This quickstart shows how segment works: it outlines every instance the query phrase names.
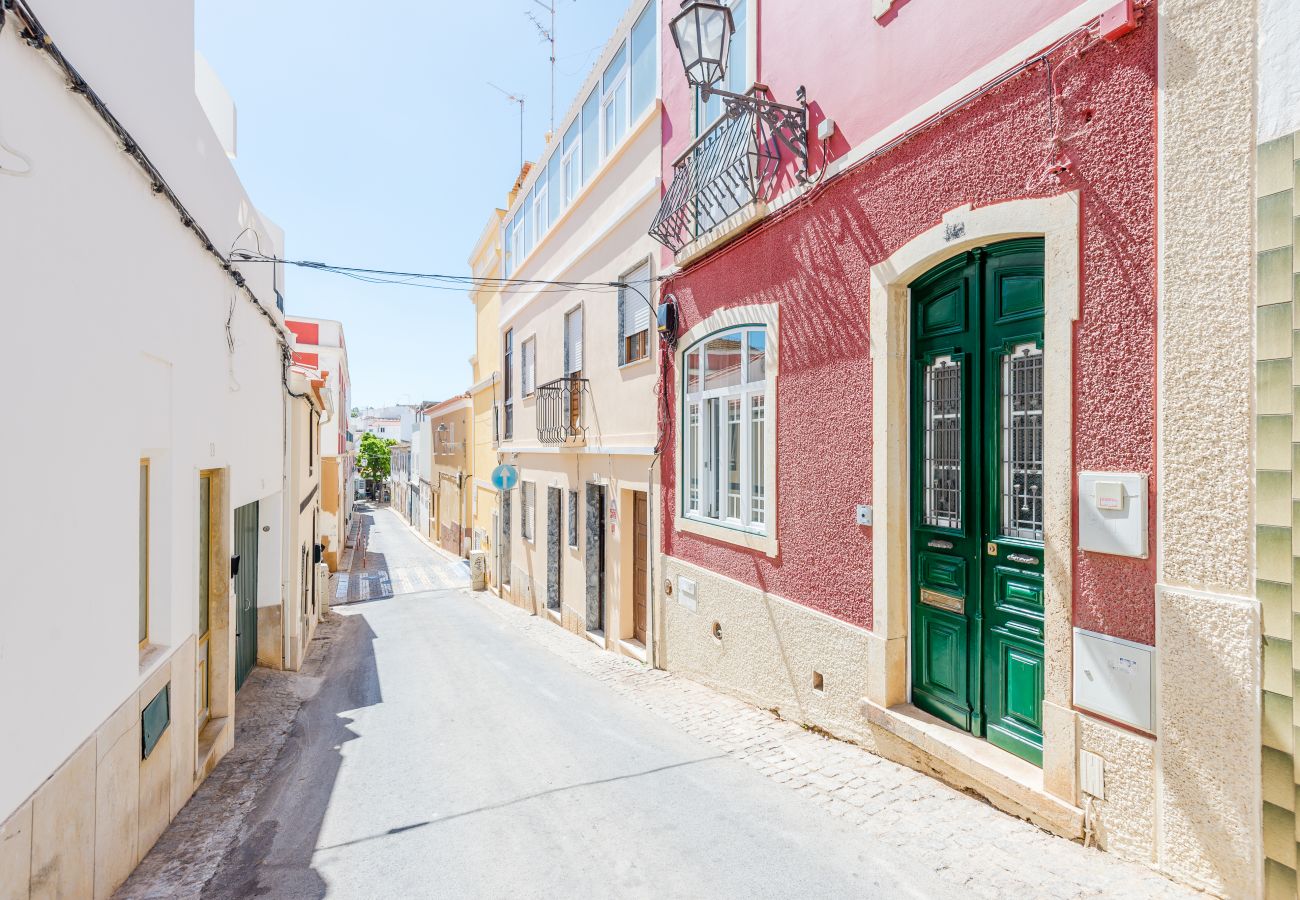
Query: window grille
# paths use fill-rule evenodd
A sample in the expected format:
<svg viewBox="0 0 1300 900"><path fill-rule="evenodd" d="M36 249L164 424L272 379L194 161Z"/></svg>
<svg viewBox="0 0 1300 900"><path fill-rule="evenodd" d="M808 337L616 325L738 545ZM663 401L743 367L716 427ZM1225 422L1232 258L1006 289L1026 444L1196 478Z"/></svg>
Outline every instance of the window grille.
<svg viewBox="0 0 1300 900"><path fill-rule="evenodd" d="M927 525L957 529L961 528L962 451L962 364L949 357L940 357L926 367L924 380L925 396L924 433L924 520Z"/></svg>
<svg viewBox="0 0 1300 900"><path fill-rule="evenodd" d="M1002 359L1002 527L1004 536L1042 542L1043 538L1043 502L1042 493L1044 458L1043 435L1043 354L1041 348L1028 344L1017 347Z"/></svg>

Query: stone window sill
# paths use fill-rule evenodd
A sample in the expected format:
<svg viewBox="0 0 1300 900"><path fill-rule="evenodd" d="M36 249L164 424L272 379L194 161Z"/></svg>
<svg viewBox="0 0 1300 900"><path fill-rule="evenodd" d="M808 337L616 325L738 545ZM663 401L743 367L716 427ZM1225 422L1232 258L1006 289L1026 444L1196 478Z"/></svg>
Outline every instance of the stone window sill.
<svg viewBox="0 0 1300 900"><path fill-rule="evenodd" d="M585 632L585 636L595 645L604 649L606 644L605 635L604 630L589 630Z"/></svg>
<svg viewBox="0 0 1300 900"><path fill-rule="evenodd" d="M163 659L169 647L160 644L150 643L139 648L139 676L143 678Z"/></svg>

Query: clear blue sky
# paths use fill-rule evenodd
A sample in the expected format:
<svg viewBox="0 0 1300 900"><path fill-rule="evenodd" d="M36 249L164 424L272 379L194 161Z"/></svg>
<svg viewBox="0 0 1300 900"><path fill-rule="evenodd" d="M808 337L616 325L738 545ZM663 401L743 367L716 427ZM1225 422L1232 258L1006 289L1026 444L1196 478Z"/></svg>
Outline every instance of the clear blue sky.
<svg viewBox="0 0 1300 900"><path fill-rule="evenodd" d="M492 209L502 204L519 168L518 109L487 83L525 94L525 156L536 160L549 126L549 52L526 11L547 22L550 16L533 0L369 0L365 4L305 0L196 0L196 43L234 97L239 117L237 169L255 205L285 229L288 257L375 268L467 275L467 258ZM286 274L286 309L291 313L342 320L349 346L354 402L363 406L442 399L469 388L473 332L472 305L464 292L366 284L335 275L290 268ZM627 4L627 0L557 0L556 117L559 124Z"/></svg>

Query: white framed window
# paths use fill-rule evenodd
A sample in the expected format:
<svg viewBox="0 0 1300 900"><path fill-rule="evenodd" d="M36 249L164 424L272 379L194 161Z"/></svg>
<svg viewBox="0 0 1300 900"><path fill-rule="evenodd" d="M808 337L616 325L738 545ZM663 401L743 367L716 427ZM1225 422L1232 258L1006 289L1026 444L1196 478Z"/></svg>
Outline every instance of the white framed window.
<svg viewBox="0 0 1300 900"><path fill-rule="evenodd" d="M514 337L512 329L506 329L503 340L503 410L502 435L505 440L511 440L513 436L513 385Z"/></svg>
<svg viewBox="0 0 1300 900"><path fill-rule="evenodd" d="M583 104L581 111L582 120L580 145L581 165L581 182L587 184L595 172L600 160L600 86L596 85L592 90Z"/></svg>
<svg viewBox="0 0 1300 900"><path fill-rule="evenodd" d="M651 1L644 9L632 27L630 36L631 58L630 116L635 120L653 101L658 89L658 58L657 47L658 25L657 2Z"/></svg>
<svg viewBox="0 0 1300 900"><path fill-rule="evenodd" d="M682 431L683 486L682 507L685 517L761 534L768 534L766 479L772 449L766 424L770 383L767 378L767 335L764 326L742 326L711 335L694 344L685 354L683 385L685 427Z"/></svg>
<svg viewBox="0 0 1300 900"><path fill-rule="evenodd" d="M579 376L583 368L583 314L582 307L580 306L565 314L564 349L564 375L569 376Z"/></svg>
<svg viewBox="0 0 1300 900"><path fill-rule="evenodd" d="M536 337L530 337L521 343L521 395L527 397L534 393L536 385L535 365L536 361Z"/></svg>
<svg viewBox="0 0 1300 900"><path fill-rule="evenodd" d="M520 482L521 536L525 541L533 542L535 531L535 482Z"/></svg>
<svg viewBox="0 0 1300 900"><path fill-rule="evenodd" d="M735 28L728 50L728 60L726 74L720 87L732 93L742 94L750 87L751 79L748 70L748 45L749 41L747 7L747 0L724 0L731 10ZM708 100L699 102L697 120L697 135L702 133L721 117L724 110L722 98L712 94Z"/></svg>
<svg viewBox="0 0 1300 900"><path fill-rule="evenodd" d="M618 356L619 366L645 359L649 354L651 330L650 323L650 306L645 298L653 298L650 262L646 261L621 277L621 281L632 287L619 289L617 301L619 351Z"/></svg>
<svg viewBox="0 0 1300 900"><path fill-rule="evenodd" d="M627 42L624 40L603 73L601 87L602 91L601 108L602 158L607 158L621 142L626 133L628 109L628 90L627 67L628 59Z"/></svg>
<svg viewBox="0 0 1300 900"><path fill-rule="evenodd" d="M573 203L582 187L581 145L580 136L582 125L580 114L574 120L564 135L561 148L562 160L562 205L566 208Z"/></svg>
<svg viewBox="0 0 1300 900"><path fill-rule="evenodd" d="M527 256L527 249L525 245L524 222L526 218L526 208L517 214L511 224L512 234L511 244L512 250L512 263L507 272L513 272L515 267Z"/></svg>
<svg viewBox="0 0 1300 900"><path fill-rule="evenodd" d="M533 189L533 212L534 216L533 231L538 244L549 227L549 185L544 172Z"/></svg>

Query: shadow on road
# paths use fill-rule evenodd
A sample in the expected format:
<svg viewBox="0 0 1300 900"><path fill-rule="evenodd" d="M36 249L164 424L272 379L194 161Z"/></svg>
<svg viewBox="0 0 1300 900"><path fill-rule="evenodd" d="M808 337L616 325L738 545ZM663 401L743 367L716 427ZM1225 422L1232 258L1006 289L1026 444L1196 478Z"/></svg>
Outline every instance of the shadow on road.
<svg viewBox="0 0 1300 900"><path fill-rule="evenodd" d="M324 898L328 886L312 866L318 839L342 763L343 746L360 736L350 728L354 720L346 714L384 703L373 645L376 636L363 613L343 617L318 677L322 679L321 691L303 703L264 788L260 791L236 841L200 895L215 900L257 897Z"/></svg>
<svg viewBox="0 0 1300 900"><path fill-rule="evenodd" d="M726 753L689 760L607 778L575 783L525 795L512 799L482 806L433 819L392 828L382 833L319 848L323 851L350 846L477 814L509 807L535 799L587 787L597 786L646 776L674 769L727 758Z"/></svg>

